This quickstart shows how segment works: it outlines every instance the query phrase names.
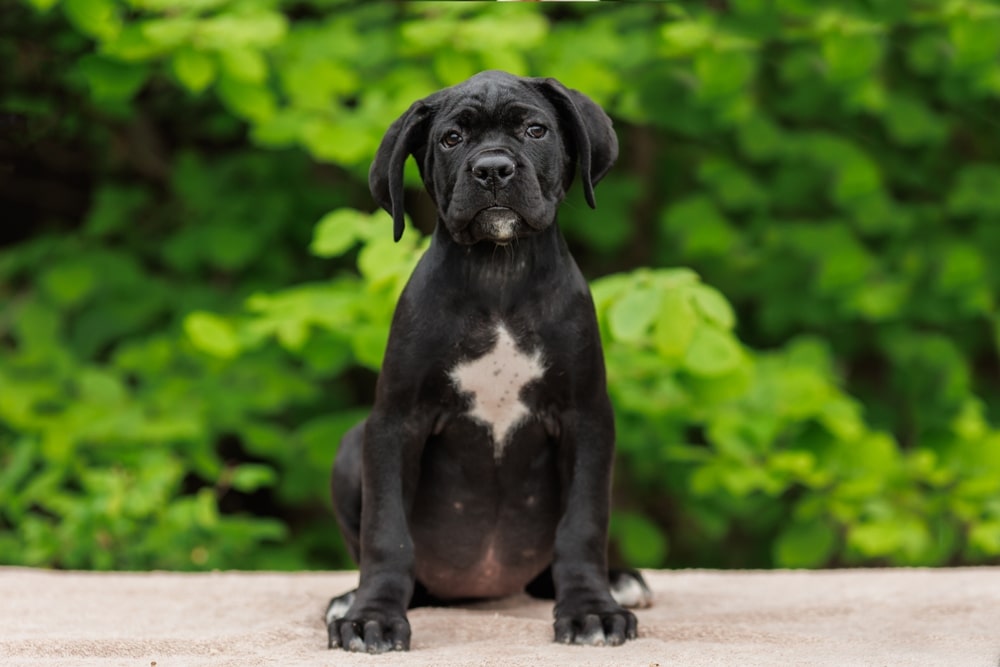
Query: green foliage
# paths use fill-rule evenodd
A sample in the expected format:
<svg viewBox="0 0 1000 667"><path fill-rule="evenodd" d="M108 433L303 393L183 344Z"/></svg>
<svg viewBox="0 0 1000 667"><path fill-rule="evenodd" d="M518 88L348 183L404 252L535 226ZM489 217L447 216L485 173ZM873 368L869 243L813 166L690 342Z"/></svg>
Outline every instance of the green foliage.
<svg viewBox="0 0 1000 667"><path fill-rule="evenodd" d="M732 2L724 13L693 4L372 3L313 0L23 0L4 12L0 48L0 122L19 131L0 146L0 170L16 223L0 228L0 536L0 562L83 568L325 568L348 565L327 506L328 471L339 439L368 409L396 298L428 240L412 228L394 245L388 215L373 209L364 178L383 131L413 100L488 67L556 78L589 94L613 114L622 144L621 161L597 190L599 209L590 212L575 188L561 213L561 225L593 287L617 417L619 457L611 533L616 554L638 566L800 567L996 562L1000 555L1000 320L998 316L1000 147L993 132L1000 89L1000 6L983 0L940 3ZM426 231L433 223L417 205L413 222ZM33 190L36 171L54 174ZM406 183L421 187L411 163Z"/></svg>

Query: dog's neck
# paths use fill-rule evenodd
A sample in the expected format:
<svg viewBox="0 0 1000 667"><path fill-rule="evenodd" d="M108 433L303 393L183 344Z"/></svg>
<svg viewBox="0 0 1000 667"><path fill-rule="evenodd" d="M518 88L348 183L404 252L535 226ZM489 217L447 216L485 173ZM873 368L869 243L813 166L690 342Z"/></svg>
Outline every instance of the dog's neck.
<svg viewBox="0 0 1000 667"><path fill-rule="evenodd" d="M483 241L470 245L460 244L451 237L443 222L439 221L435 228L428 253L435 263L441 262L453 279L454 287L487 303L501 305L526 293L542 287L551 281L560 281L566 273L567 264L572 262L566 243L555 221L544 230L530 237L520 238L505 246L500 246L488 241Z"/></svg>

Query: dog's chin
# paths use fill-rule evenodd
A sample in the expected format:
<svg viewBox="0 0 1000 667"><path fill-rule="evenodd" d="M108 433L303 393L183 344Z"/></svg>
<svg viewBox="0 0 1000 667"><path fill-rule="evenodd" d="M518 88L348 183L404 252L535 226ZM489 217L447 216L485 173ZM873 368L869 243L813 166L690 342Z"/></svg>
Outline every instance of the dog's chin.
<svg viewBox="0 0 1000 667"><path fill-rule="evenodd" d="M468 228L472 242L488 241L504 247L529 231L523 218L514 210L506 207L494 206L479 211L472 220Z"/></svg>

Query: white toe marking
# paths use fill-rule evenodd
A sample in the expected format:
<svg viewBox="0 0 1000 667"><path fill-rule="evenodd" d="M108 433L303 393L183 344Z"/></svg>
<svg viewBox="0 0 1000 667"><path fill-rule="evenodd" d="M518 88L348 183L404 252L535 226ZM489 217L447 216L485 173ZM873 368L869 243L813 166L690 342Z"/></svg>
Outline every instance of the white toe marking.
<svg viewBox="0 0 1000 667"><path fill-rule="evenodd" d="M650 591L632 577L624 577L610 590L612 598L620 605L627 608L643 608L651 606L652 602L652 597Z"/></svg>
<svg viewBox="0 0 1000 667"><path fill-rule="evenodd" d="M335 620L344 617L349 609L354 600L355 596L353 592L341 596L332 600L326 612L325 617L327 626Z"/></svg>
<svg viewBox="0 0 1000 667"><path fill-rule="evenodd" d="M586 635L577 635L577 643L594 646L604 646L606 643L606 639L603 630L596 630L591 633Z"/></svg>
<svg viewBox="0 0 1000 667"><path fill-rule="evenodd" d="M540 349L529 354L520 350L507 328L501 322L496 329L496 341L492 350L477 359L460 363L449 374L452 381L460 392L472 395L474 401L467 415L491 428L495 459L500 460L508 436L530 413L529 408L520 400L520 392L529 383L544 376L545 368Z"/></svg>

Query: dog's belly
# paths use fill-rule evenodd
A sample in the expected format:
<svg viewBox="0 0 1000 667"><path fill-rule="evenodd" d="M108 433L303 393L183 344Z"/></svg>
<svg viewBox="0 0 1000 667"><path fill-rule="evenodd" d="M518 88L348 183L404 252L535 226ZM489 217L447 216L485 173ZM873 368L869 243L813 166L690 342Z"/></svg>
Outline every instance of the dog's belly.
<svg viewBox="0 0 1000 667"><path fill-rule="evenodd" d="M496 461L483 438L482 429L466 420L459 420L427 443L421 465L421 474L410 518L410 528L415 550L415 577L434 595L443 599L499 597L517 593L552 562L555 531L559 518L559 489L554 447L539 422L527 422L509 444L503 461Z"/></svg>
<svg viewBox="0 0 1000 667"><path fill-rule="evenodd" d="M542 548L535 546L513 545L509 543L511 535L504 535L504 531L497 530L484 536L483 540L475 551L463 551L462 556L457 553L445 554L438 549L427 553L418 547L415 569L416 577L432 595L442 599L498 598L522 592L529 582L542 572L552 559L552 548L551 541Z"/></svg>

